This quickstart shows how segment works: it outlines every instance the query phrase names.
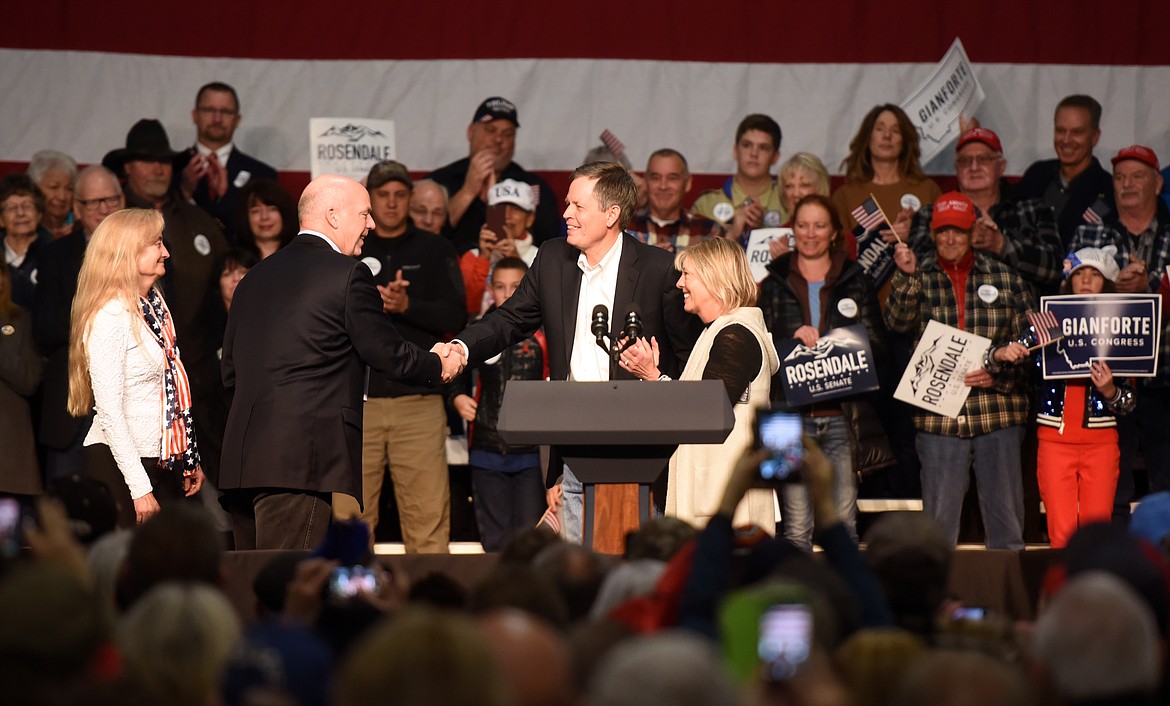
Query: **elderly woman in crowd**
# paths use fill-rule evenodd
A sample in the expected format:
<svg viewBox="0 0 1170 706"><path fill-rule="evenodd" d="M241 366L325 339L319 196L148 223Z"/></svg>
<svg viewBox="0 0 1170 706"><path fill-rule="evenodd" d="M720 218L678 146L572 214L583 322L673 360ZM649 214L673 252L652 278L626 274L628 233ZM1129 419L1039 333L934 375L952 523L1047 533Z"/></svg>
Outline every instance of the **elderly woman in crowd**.
<svg viewBox="0 0 1170 706"><path fill-rule="evenodd" d="M819 194L827 197L830 193L830 183L828 171L818 156L807 152L798 152L781 165L777 177L781 188L781 199L786 213L795 214L795 205L804 197L811 194ZM768 243L773 260L788 252L790 248L787 240L775 239ZM855 257L855 253L850 253L850 257ZM786 225L792 225L792 219Z"/></svg>
<svg viewBox="0 0 1170 706"><path fill-rule="evenodd" d="M715 238L701 241L676 256L676 266L682 273L677 285L683 292L685 310L699 317L706 327L699 337L681 376L682 380L716 379L723 382L736 419L732 432L722 444L681 445L670 461L666 513L702 526L717 511L723 488L739 456L752 442L755 410L768 406L771 376L779 369L779 360L760 309L755 307L757 288L752 278L743 249L729 239ZM618 364L641 379L651 381L668 379L658 370L658 341L641 339L624 352ZM773 494L770 490L751 490L736 512L736 523L750 522L774 533L775 521Z"/></svg>
<svg viewBox="0 0 1170 706"><path fill-rule="evenodd" d="M160 504L197 494L204 480L194 431L189 384L176 346L173 319L157 285L169 255L162 239L163 216L155 210L129 209L110 214L96 229L85 254L72 311L69 371L69 412L79 416L95 410L95 421L85 440L85 471L107 483L120 501L120 521L127 526L142 522L157 512Z"/></svg>
<svg viewBox="0 0 1170 706"><path fill-rule="evenodd" d="M885 331L875 293L867 277L858 264L847 257L842 247L842 225L828 197L814 193L799 200L794 211L795 250L773 261L761 286L760 303L765 322L776 343L793 338L811 349L829 329L864 323L875 358L883 358ZM857 496L854 439L865 440L867 465L871 469L890 457L889 451L880 448L881 430L870 405L860 398L817 403L800 409L805 433L816 440L832 464L835 478L835 495L838 511L852 538L856 540L856 500ZM782 490L783 535L796 545L812 550L813 519L807 489L801 484L789 484ZM779 386L771 391L774 405L785 406L783 390Z"/></svg>
<svg viewBox="0 0 1170 706"><path fill-rule="evenodd" d="M39 227L41 216L45 208L45 198L30 177L22 174L11 174L0 180L0 226L4 230L0 237L12 284L12 300L18 305L31 310L34 304L37 262L40 249L51 239L48 233Z"/></svg>
<svg viewBox="0 0 1170 706"><path fill-rule="evenodd" d="M237 214L234 230L239 245L253 252L260 259L266 258L291 241L298 231L298 221L296 204L290 195L278 182L268 179L255 179L242 190L240 202L242 209Z"/></svg>
<svg viewBox="0 0 1170 706"><path fill-rule="evenodd" d="M906 241L914 212L922 205L933 203L941 193L937 183L924 176L921 165L918 132L902 109L894 104L877 105L867 113L858 131L850 142L848 154L841 166L845 174L845 183L833 193L832 200L846 229L846 242L849 252L857 253L852 232L858 223L852 212L872 195L885 214L894 221L883 235L887 242Z"/></svg>
<svg viewBox="0 0 1170 706"><path fill-rule="evenodd" d="M27 171L28 175L41 191L44 197L44 209L41 215L41 226L50 233L53 240L69 234L73 228L74 185L78 172L76 163L73 158L62 152L51 150L42 150L33 155Z"/></svg>

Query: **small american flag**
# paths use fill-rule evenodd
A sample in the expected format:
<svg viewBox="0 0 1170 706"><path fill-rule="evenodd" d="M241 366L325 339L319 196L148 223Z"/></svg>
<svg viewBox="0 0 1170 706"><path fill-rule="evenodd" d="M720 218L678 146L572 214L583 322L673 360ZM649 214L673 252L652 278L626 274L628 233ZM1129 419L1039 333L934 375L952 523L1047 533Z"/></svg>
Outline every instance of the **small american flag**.
<svg viewBox="0 0 1170 706"><path fill-rule="evenodd" d="M1037 341L1039 347L1043 347L1056 340L1063 337L1062 331L1059 322L1051 311L1043 311L1039 312L1031 311L1027 313L1028 321L1034 329Z"/></svg>
<svg viewBox="0 0 1170 706"><path fill-rule="evenodd" d="M561 533L561 524L557 511L550 507L549 506L536 525L538 527L545 524L547 526L558 535Z"/></svg>
<svg viewBox="0 0 1170 706"><path fill-rule="evenodd" d="M625 146L609 129L605 129L600 136L602 142L613 154L619 161L624 166L628 169L632 168L629 160L625 153Z"/></svg>
<svg viewBox="0 0 1170 706"><path fill-rule="evenodd" d="M870 197L852 211L851 214L861 227L867 232L872 230L885 222L885 219L881 210L874 199Z"/></svg>
<svg viewBox="0 0 1170 706"><path fill-rule="evenodd" d="M1088 207L1082 215L1083 221L1087 223L1099 224L1103 222L1103 218L1110 210L1108 205L1102 199L1098 199L1092 205Z"/></svg>

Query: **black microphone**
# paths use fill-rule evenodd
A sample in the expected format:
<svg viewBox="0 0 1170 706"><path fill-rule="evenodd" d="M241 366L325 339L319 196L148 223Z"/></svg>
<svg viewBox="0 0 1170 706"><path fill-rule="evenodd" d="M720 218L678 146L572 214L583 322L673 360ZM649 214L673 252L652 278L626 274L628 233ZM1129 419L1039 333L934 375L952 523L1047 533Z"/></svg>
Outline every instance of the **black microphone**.
<svg viewBox="0 0 1170 706"><path fill-rule="evenodd" d="M625 317L624 336L631 341L641 337L643 333L643 326L639 307L635 304L633 304Z"/></svg>
<svg viewBox="0 0 1170 706"><path fill-rule="evenodd" d="M595 337L597 345L608 352L609 348L605 341L608 336L609 328L609 315L607 307L603 304L599 304L594 307L592 314L590 330Z"/></svg>

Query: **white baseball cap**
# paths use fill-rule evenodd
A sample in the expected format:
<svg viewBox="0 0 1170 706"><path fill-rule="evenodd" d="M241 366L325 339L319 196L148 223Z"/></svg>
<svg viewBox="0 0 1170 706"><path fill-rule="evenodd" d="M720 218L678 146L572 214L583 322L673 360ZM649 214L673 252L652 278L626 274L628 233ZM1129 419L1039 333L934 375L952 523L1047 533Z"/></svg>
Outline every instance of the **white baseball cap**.
<svg viewBox="0 0 1170 706"><path fill-rule="evenodd" d="M535 208L535 198L532 186L526 183L512 179L506 179L496 184L489 190L488 197L489 206L505 203L514 205L527 212L533 212Z"/></svg>

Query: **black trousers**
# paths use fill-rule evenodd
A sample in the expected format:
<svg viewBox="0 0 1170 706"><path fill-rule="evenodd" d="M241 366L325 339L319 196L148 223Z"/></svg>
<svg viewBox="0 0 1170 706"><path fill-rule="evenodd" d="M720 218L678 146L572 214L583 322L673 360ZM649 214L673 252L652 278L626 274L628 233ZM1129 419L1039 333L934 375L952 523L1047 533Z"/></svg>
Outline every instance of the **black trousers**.
<svg viewBox="0 0 1170 706"><path fill-rule="evenodd" d="M124 477L115 460L109 447L103 443L83 447L84 472L88 475L103 482L109 487L117 505L118 515L118 526L122 528L134 528L138 522L130 492ZM157 467L158 458L142 458L141 462L148 475L152 485L152 492L160 507L186 500L183 493L181 475Z"/></svg>
<svg viewBox="0 0 1170 706"><path fill-rule="evenodd" d="M332 516L331 494L287 489L266 488L262 489L237 489L224 492L224 505L231 518L235 550L266 549L295 550L312 550L323 542Z"/></svg>

